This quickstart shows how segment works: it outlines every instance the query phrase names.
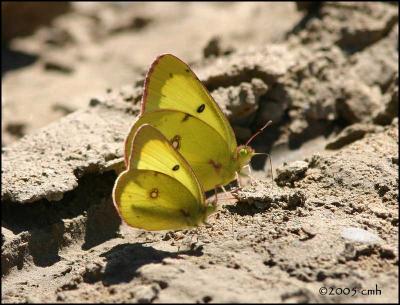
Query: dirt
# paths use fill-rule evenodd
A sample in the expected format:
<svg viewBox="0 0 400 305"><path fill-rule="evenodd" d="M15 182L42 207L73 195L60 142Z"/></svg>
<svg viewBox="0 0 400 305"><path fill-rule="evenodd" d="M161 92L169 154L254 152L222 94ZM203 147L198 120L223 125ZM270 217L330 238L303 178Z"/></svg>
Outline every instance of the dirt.
<svg viewBox="0 0 400 305"><path fill-rule="evenodd" d="M323 3L318 5L305 2L297 5L293 3L211 3L73 4L54 9L40 21L36 12L31 27L10 28L2 47L2 261L2 301L7 303L22 302L200 302L398 302L398 8L396 3ZM227 194L219 193L219 208L207 224L196 229L173 232L148 232L123 225L112 203L111 192L117 174L114 170L122 158L124 138L138 113L145 71L156 56L170 51L189 63L219 104L233 126L239 143L243 143L270 119L274 123L251 144L257 151L270 153L273 168L266 156L256 156L252 161L251 179L239 190L233 182ZM26 14L29 9L14 9L10 12Z"/></svg>

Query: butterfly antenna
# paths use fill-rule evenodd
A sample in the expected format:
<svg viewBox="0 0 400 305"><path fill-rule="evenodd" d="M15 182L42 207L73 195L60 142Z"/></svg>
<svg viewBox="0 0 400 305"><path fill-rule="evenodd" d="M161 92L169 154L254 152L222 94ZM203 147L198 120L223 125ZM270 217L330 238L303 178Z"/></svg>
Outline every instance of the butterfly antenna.
<svg viewBox="0 0 400 305"><path fill-rule="evenodd" d="M262 132L263 132L263 130L271 124L272 124L272 122L270 119L263 127L258 130L255 134L251 136L249 140L247 141L245 145L248 146L249 143L257 136Z"/></svg>

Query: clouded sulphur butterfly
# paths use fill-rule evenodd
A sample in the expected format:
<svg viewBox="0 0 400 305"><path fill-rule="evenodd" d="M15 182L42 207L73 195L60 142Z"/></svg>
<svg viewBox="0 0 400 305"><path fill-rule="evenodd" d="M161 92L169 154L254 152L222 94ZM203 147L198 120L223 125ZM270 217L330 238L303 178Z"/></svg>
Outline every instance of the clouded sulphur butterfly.
<svg viewBox="0 0 400 305"><path fill-rule="evenodd" d="M132 147L128 160L127 169L119 175L114 185L113 196L114 203L122 219L131 226L148 230L174 230L197 226L206 221L207 216L215 210L215 206L206 204L202 188L191 168L182 156L175 150L167 139L156 129L148 124L144 124L138 128L131 142Z"/></svg>
<svg viewBox="0 0 400 305"><path fill-rule="evenodd" d="M207 90L188 66L178 58L170 54L166 54L158 57L151 66L146 77L140 117L132 126L125 143L125 163L129 163L126 156L130 156L132 147L131 143L135 133L142 124L150 124L160 130L176 150L180 152L190 165L198 178L200 183L206 191L225 185L235 179L235 174L248 164L254 154L254 150L247 145L238 146L232 129L227 119Z"/></svg>

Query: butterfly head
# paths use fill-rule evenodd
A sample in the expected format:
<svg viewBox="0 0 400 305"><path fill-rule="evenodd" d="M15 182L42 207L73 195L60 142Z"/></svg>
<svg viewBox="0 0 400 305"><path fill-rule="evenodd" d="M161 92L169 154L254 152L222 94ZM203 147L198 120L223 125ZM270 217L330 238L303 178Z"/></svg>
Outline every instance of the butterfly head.
<svg viewBox="0 0 400 305"><path fill-rule="evenodd" d="M254 155L255 154L254 149L249 146L241 145L242 146L238 146L236 156L237 154L238 167L239 170L243 167L249 164L249 163L251 159Z"/></svg>
<svg viewBox="0 0 400 305"><path fill-rule="evenodd" d="M249 145L249 143L253 141L260 133L262 133L265 128L271 124L272 124L272 121L268 121L267 123L254 134L252 135L245 145L242 145L238 146L236 154L236 159L238 162L238 166L237 171L239 171L245 166L249 164L253 156L256 155L255 151Z"/></svg>

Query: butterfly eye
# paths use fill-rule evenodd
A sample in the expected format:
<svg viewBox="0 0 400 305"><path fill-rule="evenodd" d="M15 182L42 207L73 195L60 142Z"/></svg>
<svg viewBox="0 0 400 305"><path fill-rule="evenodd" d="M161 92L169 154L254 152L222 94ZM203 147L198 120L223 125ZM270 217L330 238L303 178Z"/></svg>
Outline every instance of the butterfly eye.
<svg viewBox="0 0 400 305"><path fill-rule="evenodd" d="M248 154L247 150L242 148L241 150L240 148L239 154L242 156L246 156Z"/></svg>

